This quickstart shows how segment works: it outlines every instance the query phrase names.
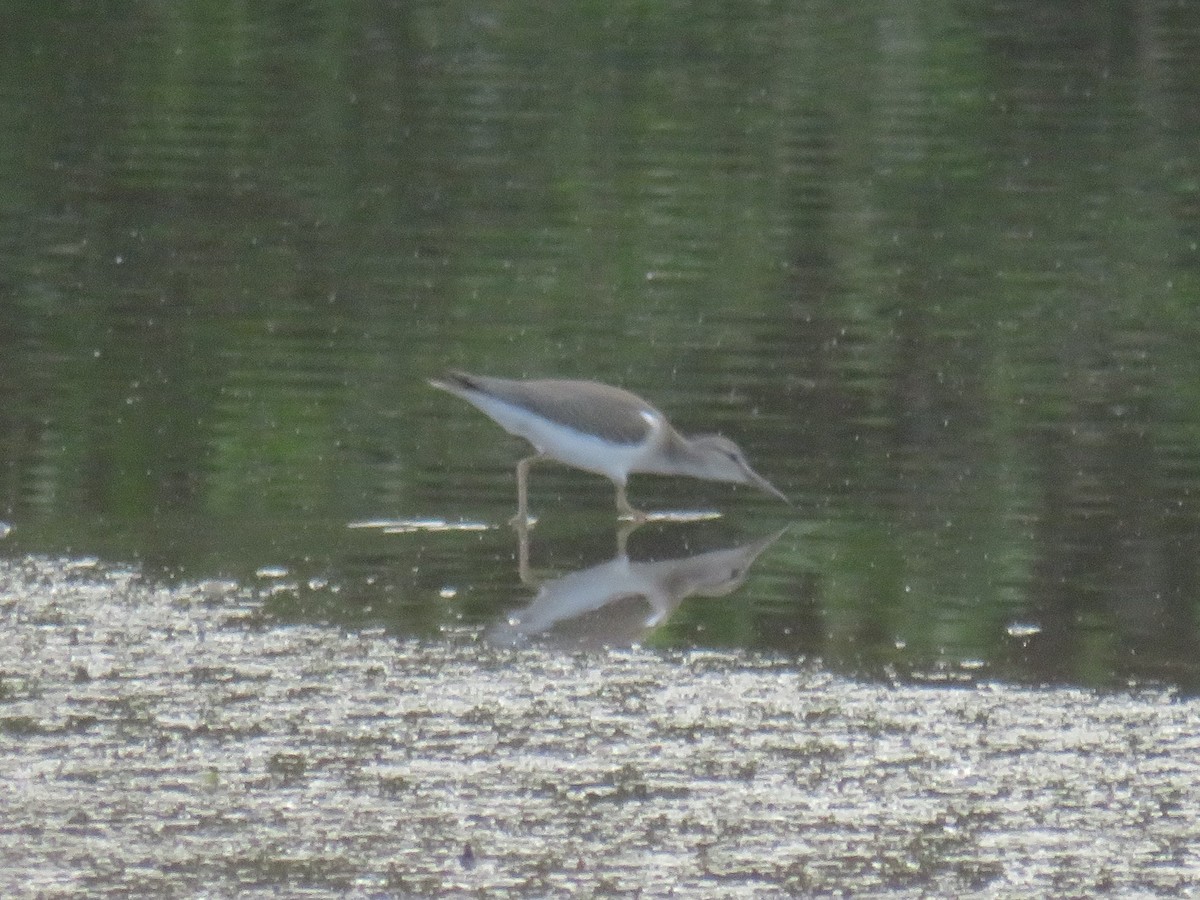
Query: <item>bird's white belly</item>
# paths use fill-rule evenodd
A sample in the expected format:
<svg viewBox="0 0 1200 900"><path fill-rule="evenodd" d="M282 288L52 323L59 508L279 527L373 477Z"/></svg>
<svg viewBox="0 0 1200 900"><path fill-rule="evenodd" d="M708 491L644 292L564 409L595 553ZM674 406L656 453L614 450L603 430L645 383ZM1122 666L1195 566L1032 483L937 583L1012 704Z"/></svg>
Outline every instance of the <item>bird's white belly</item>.
<svg viewBox="0 0 1200 900"><path fill-rule="evenodd" d="M510 433L528 440L539 451L548 457L567 465L606 476L617 482L624 482L629 473L638 470L651 447L646 443L630 444L611 443L600 438L579 432L531 413L521 408L484 396L475 395L469 399Z"/></svg>
<svg viewBox="0 0 1200 900"><path fill-rule="evenodd" d="M614 444L561 427L548 428L544 428L538 440L532 441L544 454L562 463L588 471L605 475L615 481L624 482L630 472L637 471L645 452L645 445Z"/></svg>

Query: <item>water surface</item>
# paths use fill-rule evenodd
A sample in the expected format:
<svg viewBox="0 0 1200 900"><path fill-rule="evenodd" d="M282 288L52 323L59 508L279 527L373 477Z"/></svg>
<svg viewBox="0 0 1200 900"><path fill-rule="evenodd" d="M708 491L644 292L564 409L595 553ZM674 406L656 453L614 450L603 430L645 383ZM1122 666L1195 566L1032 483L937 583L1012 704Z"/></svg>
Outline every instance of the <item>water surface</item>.
<svg viewBox="0 0 1200 900"><path fill-rule="evenodd" d="M204 4L35 5L8 15L0 42L0 580L0 736L5 783L0 892L351 894L680 892L699 896L826 892L1033 896L1177 892L1194 873L1195 695L1200 683L1200 117L1200 6L1154 1L1077 11L1038 2L702 6L363 3L262 9ZM520 443L425 379L448 367L501 375L599 378L645 395L687 432L724 432L796 505L721 484L635 475L630 500L667 516L622 535L606 480L549 466L533 470L528 540L509 528Z"/></svg>
<svg viewBox="0 0 1200 900"><path fill-rule="evenodd" d="M0 647L0 886L7 896L155 896L197 893L248 896L605 896L639 891L659 895L755 897L834 893L899 896L1177 895L1194 883L1200 843L1200 706L1163 690L1113 693L1003 686L897 685L846 679L816 666L735 650L568 652L540 647L498 648L467 627L446 628L436 639L392 639L381 629L278 624L263 609L273 589L207 581L164 590L131 571L76 564L64 582L61 563L48 561L0 569L0 602L7 638Z"/></svg>
<svg viewBox="0 0 1200 900"><path fill-rule="evenodd" d="M635 477L633 499L653 509L722 511L713 546L750 541L791 521L798 526L760 565L736 605L688 608L653 639L667 646L735 646L820 656L841 672L924 671L971 662L1020 681L1118 685L1132 679L1196 687L1199 408L1196 54L1200 25L1186 7L1149 3L1098 24L1019 3L938 7L739 11L614 8L565 16L518 5L501 11L372 5L272 13L152 9L29 11L17 16L0 80L0 118L20 123L1 162L0 514L13 528L4 552L93 556L193 578L242 577L278 564L344 590L315 600L334 617L370 605L393 634L424 634L446 614L482 624L512 603L514 541L501 531L381 536L344 528L372 518L502 524L512 511L511 466L524 450L468 408L424 385L447 365L495 374L595 377L645 394L686 430L726 432L797 502L795 512L721 485ZM558 573L600 562L613 547L610 487L600 479L548 469L534 473L538 545ZM647 559L693 540L689 529L662 529L633 543ZM308 598L279 604L288 619L308 616Z"/></svg>

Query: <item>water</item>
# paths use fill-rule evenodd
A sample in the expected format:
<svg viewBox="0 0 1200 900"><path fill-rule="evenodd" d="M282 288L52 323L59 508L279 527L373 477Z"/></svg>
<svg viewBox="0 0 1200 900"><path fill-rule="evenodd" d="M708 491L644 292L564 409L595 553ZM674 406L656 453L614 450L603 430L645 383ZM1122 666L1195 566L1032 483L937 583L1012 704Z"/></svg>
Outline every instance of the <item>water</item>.
<svg viewBox="0 0 1200 900"><path fill-rule="evenodd" d="M46 562L5 570L0 587L7 636L1 651L0 882L7 896L154 896L202 893L247 896L605 895L640 890L656 895L757 897L828 893L1013 897L1116 893L1179 894L1197 875L1200 705L1162 690L1101 695L1076 689L1033 690L995 684L898 686L848 679L773 655L726 650L567 652L541 646L497 647L468 627L447 628L434 639L392 639L383 629L278 624L268 612L273 579L253 590L215 581L162 588L121 570Z"/></svg>
<svg viewBox="0 0 1200 900"><path fill-rule="evenodd" d="M37 7L8 16L0 81L0 601L7 635L0 675L6 777L22 786L5 811L3 886L62 891L233 892L614 892L638 883L699 894L815 891L1037 894L1176 890L1190 869L1186 746L1200 674L1197 550L1200 546L1200 225L1197 106L1200 17L1190 5L1152 2L1082 15L1029 3L701 8L302 4L278 13L237 8ZM723 431L796 505L725 485L635 475L631 502L670 515L620 534L606 480L549 466L533 469L528 540L508 529L520 443L424 379L450 365L484 373L598 378L644 394L687 432ZM54 849L29 849L43 808L57 811ZM533 749L563 745L547 788Z"/></svg>

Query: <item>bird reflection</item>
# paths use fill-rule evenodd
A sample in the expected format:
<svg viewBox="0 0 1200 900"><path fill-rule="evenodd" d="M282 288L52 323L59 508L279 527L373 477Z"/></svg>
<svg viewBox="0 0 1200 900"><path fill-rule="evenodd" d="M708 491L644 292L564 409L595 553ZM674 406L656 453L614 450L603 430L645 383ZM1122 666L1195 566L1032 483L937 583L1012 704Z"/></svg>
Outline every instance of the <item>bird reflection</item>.
<svg viewBox="0 0 1200 900"><path fill-rule="evenodd" d="M624 546L628 531L618 533L618 554L607 562L540 583L535 597L528 606L512 612L489 629L488 639L500 645L518 645L537 635L552 642L583 646L616 646L633 644L664 623L684 599L693 595L714 597L726 595L739 588L757 557L783 535L786 528L765 537L738 547L706 552L689 557L650 562L631 561ZM527 583L534 583L528 571L528 535L518 530L521 541L521 578Z"/></svg>

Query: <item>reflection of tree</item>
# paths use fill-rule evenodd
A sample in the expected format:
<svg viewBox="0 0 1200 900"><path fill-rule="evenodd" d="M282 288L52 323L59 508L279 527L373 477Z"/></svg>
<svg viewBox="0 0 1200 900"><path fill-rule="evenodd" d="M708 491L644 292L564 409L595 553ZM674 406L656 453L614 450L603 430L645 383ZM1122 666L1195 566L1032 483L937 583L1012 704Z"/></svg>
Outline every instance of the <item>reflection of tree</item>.
<svg viewBox="0 0 1200 900"><path fill-rule="evenodd" d="M1075 403L1066 420L1032 435L1040 458L1041 502L1036 520L1038 556L1032 572L1030 602L1044 631L1028 650L1029 660L1045 678L1061 679L1092 671L1154 676L1171 671L1174 660L1193 660L1197 639L1195 615L1196 571L1194 560L1200 530L1194 512L1181 514L1185 502L1165 467L1171 450L1155 439L1162 418L1152 407L1145 385L1130 381L1115 367L1091 367L1066 378ZM1185 682L1196 683L1196 671L1176 673Z"/></svg>
<svg viewBox="0 0 1200 900"><path fill-rule="evenodd" d="M832 652L893 659L898 639L912 656L1017 654L1003 630L1013 619L1045 620L1028 653L1047 677L1085 672L1092 658L1142 663L1194 648L1200 429L1200 359L1196 353L1200 156L1200 5L1139 2L1091 10L1020 0L1000 5L842 4L681 9L672 4L512 4L500 15L451 5L266 8L225 4L24 4L5 18L0 90L0 222L0 514L68 522L106 517L126 523L137 551L160 538L159 515L242 522L400 511L477 490L478 470L446 471L451 446L465 438L426 395L422 378L468 356L483 368L660 385L665 407L737 430L833 523L818 588ZM510 459L501 445L477 450L484 467ZM1075 625L1079 615L1102 620L1092 633Z"/></svg>

